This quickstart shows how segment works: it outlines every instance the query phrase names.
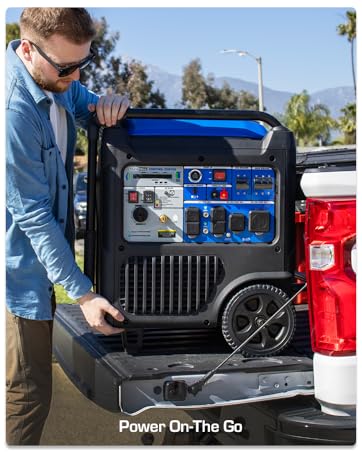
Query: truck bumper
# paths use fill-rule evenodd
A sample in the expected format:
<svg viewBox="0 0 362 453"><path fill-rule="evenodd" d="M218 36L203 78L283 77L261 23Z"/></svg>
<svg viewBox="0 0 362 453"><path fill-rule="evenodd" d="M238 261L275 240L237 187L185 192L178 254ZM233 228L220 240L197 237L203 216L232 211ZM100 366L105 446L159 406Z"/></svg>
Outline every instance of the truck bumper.
<svg viewBox="0 0 362 453"><path fill-rule="evenodd" d="M356 438L356 418L352 416L333 416L323 413L314 397L310 396L300 396L296 398L250 404L202 411L191 411L187 412L194 418L201 418L210 423L217 423L222 427L225 420L232 420L243 424L243 431L239 434L220 431L215 437L217 442L224 445L354 445Z"/></svg>
<svg viewBox="0 0 362 453"><path fill-rule="evenodd" d="M277 422L277 428L274 432L270 431L273 444L286 444L333 445L353 445L356 440L356 418L353 416L335 416L326 414L317 408L313 407L288 411L279 415Z"/></svg>

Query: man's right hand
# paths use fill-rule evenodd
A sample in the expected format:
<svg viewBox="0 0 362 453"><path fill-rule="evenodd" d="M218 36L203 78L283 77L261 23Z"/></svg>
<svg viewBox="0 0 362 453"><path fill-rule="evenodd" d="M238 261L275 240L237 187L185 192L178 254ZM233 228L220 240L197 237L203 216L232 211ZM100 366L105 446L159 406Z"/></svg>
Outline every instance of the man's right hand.
<svg viewBox="0 0 362 453"><path fill-rule="evenodd" d="M117 328L112 326L106 321L104 317L107 312L110 315L115 319L120 322L124 320L124 318L120 311L113 306L103 297L98 294L89 291L86 295L77 300L80 306L84 316L90 327L105 335L119 334L125 330L122 328Z"/></svg>

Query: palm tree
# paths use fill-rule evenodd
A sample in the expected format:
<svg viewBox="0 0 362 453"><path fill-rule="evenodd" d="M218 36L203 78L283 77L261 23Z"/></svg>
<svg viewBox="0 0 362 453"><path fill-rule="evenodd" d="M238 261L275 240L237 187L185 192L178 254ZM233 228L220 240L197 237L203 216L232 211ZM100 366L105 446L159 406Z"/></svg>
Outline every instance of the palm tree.
<svg viewBox="0 0 362 453"><path fill-rule="evenodd" d="M351 43L351 55L352 71L354 87L355 94L356 96L356 81L355 74L354 51L354 42L356 38L356 11L347 11L346 14L347 18L347 22L343 24L338 25L337 28L338 34L342 36L347 36L348 41Z"/></svg>
<svg viewBox="0 0 362 453"><path fill-rule="evenodd" d="M302 146L313 145L317 144L322 145L328 143L330 136L330 130L336 127L336 122L331 118L329 110L324 104L318 104L310 105L310 96L306 90L303 90L302 92L291 97L286 107L286 111L284 117L284 121L286 125L294 134L296 139L297 145Z"/></svg>
<svg viewBox="0 0 362 453"><path fill-rule="evenodd" d="M339 119L339 127L344 135L344 144L356 144L356 103L350 103L340 110L344 114Z"/></svg>

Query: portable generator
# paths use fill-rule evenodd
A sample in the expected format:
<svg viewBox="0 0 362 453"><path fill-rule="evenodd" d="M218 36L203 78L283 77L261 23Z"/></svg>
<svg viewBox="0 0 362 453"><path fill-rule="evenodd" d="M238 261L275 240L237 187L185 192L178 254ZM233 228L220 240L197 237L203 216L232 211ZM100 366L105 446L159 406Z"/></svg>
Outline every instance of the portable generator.
<svg viewBox="0 0 362 453"><path fill-rule="evenodd" d="M271 316L289 299L294 278L295 254L294 236L296 152L293 134L268 113L249 111L129 109L126 117L115 126L103 129L97 160L99 128L93 121L89 129L88 214L85 250L85 271L95 284L96 291L109 300L125 317L124 325L127 331L134 329L156 329L160 332L174 330L187 332L189 338L201 329L220 329L227 343L234 349ZM284 348L293 336L295 325L294 305L289 304L244 347L244 355L272 355ZM119 326L111 317L108 322Z"/></svg>

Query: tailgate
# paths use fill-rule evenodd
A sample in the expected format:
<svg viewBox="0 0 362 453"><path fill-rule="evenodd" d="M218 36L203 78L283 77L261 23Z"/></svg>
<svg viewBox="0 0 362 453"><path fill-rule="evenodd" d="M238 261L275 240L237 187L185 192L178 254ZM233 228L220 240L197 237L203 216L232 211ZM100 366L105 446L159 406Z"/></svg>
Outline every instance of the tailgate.
<svg viewBox="0 0 362 453"><path fill-rule="evenodd" d="M345 145L343 146L333 146L309 148L298 148L296 156L296 165L297 173L302 174L306 169L313 168L324 168L331 167L336 168L356 165L356 145Z"/></svg>
<svg viewBox="0 0 362 453"><path fill-rule="evenodd" d="M108 337L93 332L85 321L78 305L58 305L54 325L54 354L67 375L84 395L106 410L134 415L150 408L207 408L291 397L298 395L310 395L314 393L312 359L301 356L282 356L266 358L246 358L240 355L234 355L206 384L200 392L194 395L178 387L178 383L182 381L189 385L194 383L228 356L231 351L219 352L212 352L212 343L205 342L199 352L179 353L189 349L173 347L166 337L160 337L164 347L161 351L149 350L143 353L134 354L128 353L122 349L122 339L120 335Z"/></svg>

